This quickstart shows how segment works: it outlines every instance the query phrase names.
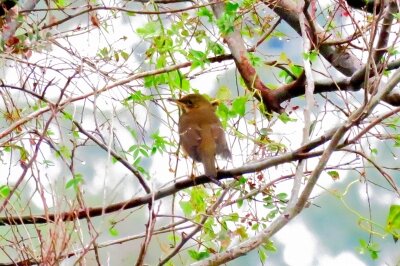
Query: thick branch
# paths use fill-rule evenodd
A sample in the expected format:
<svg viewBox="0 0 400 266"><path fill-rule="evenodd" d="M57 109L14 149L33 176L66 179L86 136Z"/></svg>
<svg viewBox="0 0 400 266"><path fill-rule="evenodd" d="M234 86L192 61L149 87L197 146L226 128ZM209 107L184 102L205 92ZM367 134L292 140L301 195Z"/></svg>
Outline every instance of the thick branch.
<svg viewBox="0 0 400 266"><path fill-rule="evenodd" d="M320 80L315 83L315 88L314 93L317 94L328 92L339 91L357 91L363 88L364 77L366 72L366 67L364 67L355 72L353 76L349 78L343 78L333 81L329 79L324 80ZM273 96L281 103L290 99L304 95L305 91L305 80L303 75L297 80L292 82L292 83L284 85L273 91ZM393 106L400 106L400 95L398 91L391 91L391 92L383 96L381 100ZM400 68L400 58L388 64L386 68L388 70L392 70Z"/></svg>
<svg viewBox="0 0 400 266"><path fill-rule="evenodd" d="M360 60L341 47L333 47L329 45L321 45L319 48L320 53L332 64L332 66L345 75L350 76L357 70L362 66ZM283 19L301 36L301 31L299 21L298 12L294 1L284 0L279 0L278 2L274 0L263 1L264 3ZM314 21L315 28L317 32L319 39L319 43L326 39L325 31Z"/></svg>
<svg viewBox="0 0 400 266"><path fill-rule="evenodd" d="M314 94L318 94L326 92L339 91L356 91L361 89L361 84L352 84L351 79L349 78L344 78L337 81L327 80L323 80L315 82ZM274 97L276 97L279 102L283 102L293 98L298 97L304 95L305 91L305 80L295 81L289 84L282 86L274 91L273 92Z"/></svg>
<svg viewBox="0 0 400 266"><path fill-rule="evenodd" d="M39 224L62 220L63 221L72 221L76 219L81 219L89 217L95 217L114 212L133 208L144 205L149 203L174 194L181 190L198 185L204 184L210 182L210 180L207 176L203 175L192 179L187 179L178 181L172 185L142 196L136 197L131 200L109 205L105 207L82 209L63 213L33 216L7 217L0 218L0 224L6 225L31 224ZM276 156L275 157L253 162L238 168L223 171L219 171L217 177L219 180L236 177L248 173L252 173L270 168L274 166L302 159L318 156L320 154L308 154L304 153L305 149L302 148L292 152ZM329 138L323 138L321 137L310 146L307 147L307 150L311 148L319 145L329 140Z"/></svg>

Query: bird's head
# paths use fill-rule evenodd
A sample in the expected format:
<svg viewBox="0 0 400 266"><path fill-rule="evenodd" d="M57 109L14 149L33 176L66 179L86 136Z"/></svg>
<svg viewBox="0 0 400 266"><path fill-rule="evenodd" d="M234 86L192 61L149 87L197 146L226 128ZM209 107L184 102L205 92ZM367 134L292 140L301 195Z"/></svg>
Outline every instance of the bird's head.
<svg viewBox="0 0 400 266"><path fill-rule="evenodd" d="M203 96L199 94L190 94L178 99L171 99L173 98L167 99L177 104L183 111L187 113L193 110L194 110L205 107L215 108L213 104L212 104Z"/></svg>

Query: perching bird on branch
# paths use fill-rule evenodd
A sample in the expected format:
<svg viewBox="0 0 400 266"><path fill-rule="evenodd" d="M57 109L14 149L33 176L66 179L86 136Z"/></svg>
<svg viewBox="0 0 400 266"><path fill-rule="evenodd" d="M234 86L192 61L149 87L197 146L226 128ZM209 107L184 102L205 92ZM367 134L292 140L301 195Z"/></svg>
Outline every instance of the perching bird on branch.
<svg viewBox="0 0 400 266"><path fill-rule="evenodd" d="M176 103L182 110L178 125L179 130L180 142L184 151L195 161L203 163L205 174L214 182L220 185L220 181L216 180L217 174L217 170L215 164L215 159L216 155L220 155L224 158L231 158L231 153L227 145L225 134L220 121L215 113L215 106L200 94L190 94L179 99L168 99L171 101Z"/></svg>

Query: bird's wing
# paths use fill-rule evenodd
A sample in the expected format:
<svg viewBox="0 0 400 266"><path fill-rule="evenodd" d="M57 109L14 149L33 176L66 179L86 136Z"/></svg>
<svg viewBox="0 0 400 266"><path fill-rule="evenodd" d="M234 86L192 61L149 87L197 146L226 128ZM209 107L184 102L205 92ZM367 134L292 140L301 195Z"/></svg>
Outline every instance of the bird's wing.
<svg viewBox="0 0 400 266"><path fill-rule="evenodd" d="M202 161L198 152L198 148L201 142L200 128L196 127L185 127L187 128L182 128L180 132L179 131L180 137L180 142L184 150L190 157L196 161Z"/></svg>
<svg viewBox="0 0 400 266"><path fill-rule="evenodd" d="M224 158L231 158L232 156L227 144L225 136L225 133L221 125L222 124L217 123L217 124L212 125L211 129L217 146L216 154L220 155Z"/></svg>

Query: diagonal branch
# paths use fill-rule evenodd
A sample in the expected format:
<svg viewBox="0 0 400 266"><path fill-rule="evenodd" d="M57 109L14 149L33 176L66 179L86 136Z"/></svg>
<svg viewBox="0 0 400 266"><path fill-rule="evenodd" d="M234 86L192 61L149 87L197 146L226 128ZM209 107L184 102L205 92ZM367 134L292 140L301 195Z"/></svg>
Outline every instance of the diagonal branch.
<svg viewBox="0 0 400 266"><path fill-rule="evenodd" d="M350 76L362 66L360 60L346 50L339 46L334 47L330 45L326 45L322 44L319 48L320 53L332 64L332 66L345 75ZM284 20L301 36L301 30L299 20L298 12L296 6L295 1L285 0L264 0L263 2ZM321 43L322 41L327 39L325 32L321 26L314 21L315 30L317 35L319 39L318 43Z"/></svg>
<svg viewBox="0 0 400 266"><path fill-rule="evenodd" d="M223 36L225 42L228 46L230 50L237 68L242 77L243 78L248 90L254 93L254 96L265 105L268 111L273 111L278 113L282 113L283 109L276 100L273 96L270 89L264 85L252 64L247 56L247 50L245 46L244 41L241 35L239 30L235 27L234 31ZM225 4L220 2L213 1L215 5L211 5L216 18L221 18L225 10Z"/></svg>

